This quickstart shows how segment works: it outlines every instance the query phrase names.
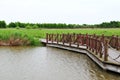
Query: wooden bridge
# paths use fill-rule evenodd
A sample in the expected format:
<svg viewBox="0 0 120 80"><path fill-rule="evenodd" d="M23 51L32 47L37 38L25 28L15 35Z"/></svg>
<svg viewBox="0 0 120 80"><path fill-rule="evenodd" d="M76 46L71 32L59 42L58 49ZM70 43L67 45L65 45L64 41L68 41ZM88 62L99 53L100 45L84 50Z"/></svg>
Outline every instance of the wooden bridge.
<svg viewBox="0 0 120 80"><path fill-rule="evenodd" d="M105 70L107 70L115 72L120 73L120 50L119 52L120 48L120 38L118 36L114 36L114 35L111 37L105 37L104 35L98 36L94 34L95 35L81 34L74 34L76 33L71 34L67 33L69 34L48 34L47 32L46 37L46 39L41 39L41 42L47 45L48 46L64 49L66 49L72 51L83 53L87 55L89 57L95 62L102 68Z"/></svg>

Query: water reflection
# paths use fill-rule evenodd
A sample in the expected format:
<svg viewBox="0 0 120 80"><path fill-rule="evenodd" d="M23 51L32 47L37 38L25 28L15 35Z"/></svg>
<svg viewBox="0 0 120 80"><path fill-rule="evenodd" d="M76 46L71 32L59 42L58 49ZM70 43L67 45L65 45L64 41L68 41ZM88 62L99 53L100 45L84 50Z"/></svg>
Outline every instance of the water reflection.
<svg viewBox="0 0 120 80"><path fill-rule="evenodd" d="M118 74L107 72L103 70L98 66L90 59L85 55L77 53L59 49L55 48L45 47L0 47L0 80L120 80L120 78Z"/></svg>

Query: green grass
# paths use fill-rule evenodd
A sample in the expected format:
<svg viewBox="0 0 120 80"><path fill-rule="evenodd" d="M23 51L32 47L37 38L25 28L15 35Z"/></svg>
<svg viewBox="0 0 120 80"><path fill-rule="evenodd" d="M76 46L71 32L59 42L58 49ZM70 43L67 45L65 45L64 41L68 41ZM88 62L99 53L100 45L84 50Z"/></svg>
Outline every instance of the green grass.
<svg viewBox="0 0 120 80"><path fill-rule="evenodd" d="M106 29L107 28L103 29L96 29L92 28L94 29L0 29L0 35L3 36L8 36L12 34L17 32L18 33L23 34L21 35L26 35L38 38L45 38L46 33L55 33L53 34L60 33L78 33L87 34L85 33L91 34L95 34L99 35L103 34L107 36L115 35L119 35L120 37L120 28L112 28L108 29L110 28Z"/></svg>
<svg viewBox="0 0 120 80"><path fill-rule="evenodd" d="M49 33L79 33L84 34L88 33L89 34L93 34L102 35L103 34L107 36L118 35L120 36L120 28L116 28L118 29L56 29L58 30L54 29L50 30L49 29L43 30L44 33L48 32Z"/></svg>
<svg viewBox="0 0 120 80"><path fill-rule="evenodd" d="M37 44L38 43L38 39L41 38L45 38L46 33L55 33L53 34L60 33L76 33L87 34L85 33L91 34L95 34L100 35L104 34L106 36L119 35L120 37L120 28L113 28L105 29L107 28L103 29L104 28L100 29L101 28L98 29L94 28L92 29L0 29L0 40L5 40L9 39L10 36L14 34L18 33L22 36L27 35L30 39L30 41L31 39L34 45L34 43ZM36 38L35 41L32 39Z"/></svg>

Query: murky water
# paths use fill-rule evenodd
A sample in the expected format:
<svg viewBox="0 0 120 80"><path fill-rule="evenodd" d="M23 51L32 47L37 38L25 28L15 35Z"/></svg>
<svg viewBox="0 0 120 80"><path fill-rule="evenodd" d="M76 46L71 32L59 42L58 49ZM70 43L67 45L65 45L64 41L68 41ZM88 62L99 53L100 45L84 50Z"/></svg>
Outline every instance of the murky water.
<svg viewBox="0 0 120 80"><path fill-rule="evenodd" d="M117 74L105 71L101 69L101 68L85 55L77 53L59 49L55 48L45 47L0 47L0 80L120 80L120 78L119 74Z"/></svg>

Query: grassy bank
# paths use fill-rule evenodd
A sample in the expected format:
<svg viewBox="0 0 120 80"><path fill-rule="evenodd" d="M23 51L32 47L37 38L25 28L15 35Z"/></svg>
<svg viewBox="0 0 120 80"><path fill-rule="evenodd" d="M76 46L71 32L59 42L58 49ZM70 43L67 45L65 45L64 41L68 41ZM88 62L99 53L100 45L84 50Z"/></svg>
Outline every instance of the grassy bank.
<svg viewBox="0 0 120 80"><path fill-rule="evenodd" d="M16 40L19 36L20 39L28 39L26 40L30 41L30 45L39 45L39 38L45 38L46 33L79 33L86 34L86 33L90 34L94 34L94 33L98 35L104 34L104 35L108 36L115 35L119 35L120 37L120 28L114 28L104 29L100 29L96 28L98 29L92 28L94 29L0 29L0 40L1 40L5 41L10 40L11 36L16 38Z"/></svg>

